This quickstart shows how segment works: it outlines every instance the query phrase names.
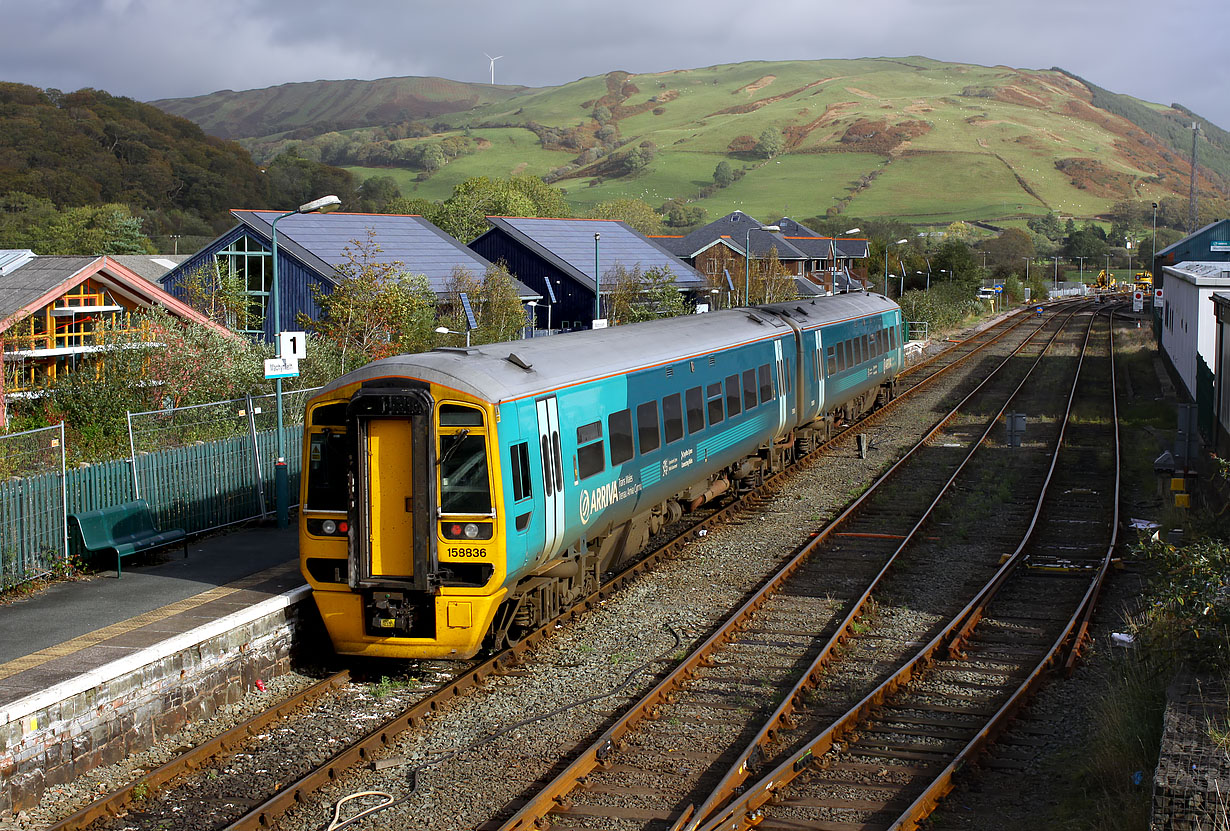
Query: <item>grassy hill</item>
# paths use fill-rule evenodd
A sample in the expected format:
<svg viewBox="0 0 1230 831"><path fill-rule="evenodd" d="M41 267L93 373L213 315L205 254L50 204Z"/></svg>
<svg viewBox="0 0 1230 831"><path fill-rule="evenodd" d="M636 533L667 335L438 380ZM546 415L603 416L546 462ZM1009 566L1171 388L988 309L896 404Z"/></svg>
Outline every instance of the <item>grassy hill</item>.
<svg viewBox="0 0 1230 831"><path fill-rule="evenodd" d="M716 216L738 207L756 216L842 214L897 217L920 223L944 223L959 219L1002 220L1050 212L1083 217L1098 215L1119 200L1186 196L1189 172L1180 124L1192 121L1191 113L1108 92L1060 70L1036 71L908 58L741 63L642 75L614 72L542 89L461 85L435 79L394 79L290 85L251 93L232 93L156 103L216 131L221 122L259 159L270 158L293 140L305 155L348 167L361 177L391 174L406 195L440 200L468 176L543 175L565 190L578 211L613 198L638 197L656 206L673 197L693 201ZM1230 135L1207 123L1201 137L1201 194L1220 197L1230 182ZM415 90L413 101L432 103L430 130L390 130L398 85ZM766 130L781 131L783 151L768 160L754 150ZM738 179L727 188L713 188L713 171L721 160L733 165ZM645 142L652 144L649 164L636 167L625 158ZM435 163L420 163L428 145L439 145ZM461 106L463 90L477 96L472 104ZM345 95L336 94L331 84L344 84Z"/></svg>
<svg viewBox="0 0 1230 831"><path fill-rule="evenodd" d="M172 114L193 120L209 133L228 139L248 138L288 133L305 128L308 136L330 131L434 118L447 113L470 110L485 103L504 100L528 89L522 86L473 84L432 77L388 78L371 81L348 80L295 83L262 89L237 92L229 90L188 98L157 100L150 103Z"/></svg>

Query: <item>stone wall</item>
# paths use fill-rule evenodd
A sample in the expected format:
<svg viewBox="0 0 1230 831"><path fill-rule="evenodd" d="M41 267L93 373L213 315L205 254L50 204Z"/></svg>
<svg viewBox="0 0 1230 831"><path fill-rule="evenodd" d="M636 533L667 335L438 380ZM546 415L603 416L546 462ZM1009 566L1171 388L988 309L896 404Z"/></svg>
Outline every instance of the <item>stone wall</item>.
<svg viewBox="0 0 1230 831"><path fill-rule="evenodd" d="M1214 730L1224 737L1227 733L1227 691L1219 679L1202 678L1184 671L1168 689L1158 767L1154 772L1151 831L1227 831L1230 827L1230 753L1209 734Z"/></svg>
<svg viewBox="0 0 1230 831"><path fill-rule="evenodd" d="M111 764L181 730L188 721L210 717L221 707L238 702L260 679L267 680L288 672L292 653L307 638L322 638L319 618L306 586L163 642L128 659L121 660L5 707L4 725L0 726L0 817L36 806L46 788L63 784L98 766Z"/></svg>

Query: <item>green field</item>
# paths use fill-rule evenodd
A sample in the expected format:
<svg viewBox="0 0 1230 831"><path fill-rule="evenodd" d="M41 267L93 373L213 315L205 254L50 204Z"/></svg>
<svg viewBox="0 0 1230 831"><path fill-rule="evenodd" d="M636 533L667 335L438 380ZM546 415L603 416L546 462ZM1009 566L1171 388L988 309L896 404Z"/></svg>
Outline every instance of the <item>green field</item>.
<svg viewBox="0 0 1230 831"><path fill-rule="evenodd" d="M594 143L594 106L600 99L612 109L617 136L608 149L619 155L646 140L657 146L657 156L647 169L616 178L560 180L579 213L609 198L639 198L656 207L671 197L697 201L715 217L738 207L754 215L814 216L833 209L855 216L893 216L924 224L976 219L999 221L1053 211L1080 219L1098 216L1120 199L1186 195L1182 156L1136 138L1145 135L1118 115L1089 108L1090 89L1063 73L949 63L919 57L842 60L751 62L631 76L613 73L537 90L454 85L441 79L383 79L365 100L361 81L330 89L336 101L304 101L302 113L284 116L279 123L301 126L319 112L337 121L362 122L363 113L387 110L411 98L419 106L453 106L448 97L477 93L479 105L430 118L484 141L482 150L454 160L422 182L413 170L349 167L357 176L392 175L406 195L443 200L458 182L472 176L541 175L574 161L578 150L544 150L533 132L518 126L533 122L566 131L577 127L582 147ZM269 123L276 105L288 106L311 92L310 85L280 93L233 93L218 100L245 123ZM771 127L785 132L793 143L769 162L731 147L747 147ZM699 191L711 184L714 167L723 159L747 174L736 183L701 200ZM208 97L188 100L196 111L207 112ZM1170 113L1170 108L1146 103L1151 112ZM446 133L403 142L439 141ZM1061 162L1077 171L1071 175L1056 167ZM396 85L410 81L409 93Z"/></svg>

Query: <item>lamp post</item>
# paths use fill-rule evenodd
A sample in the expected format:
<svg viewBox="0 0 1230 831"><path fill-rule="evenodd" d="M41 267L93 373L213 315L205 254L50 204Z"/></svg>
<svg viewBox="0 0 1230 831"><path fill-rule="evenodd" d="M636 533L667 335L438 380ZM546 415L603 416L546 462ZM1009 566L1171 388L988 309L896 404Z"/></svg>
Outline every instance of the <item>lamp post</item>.
<svg viewBox="0 0 1230 831"><path fill-rule="evenodd" d="M281 358L281 337L280 294L278 274L278 259L277 222L289 216L310 213L327 213L337 210L341 203L337 195L328 195L302 205L298 208L275 217L271 224L271 249L272 259L271 292L273 304L273 327L275 343L275 357ZM275 463L275 495L277 528L288 527L288 472L285 454L284 420L282 378L276 378L275 386L277 441L276 440L277 457Z"/></svg>
<svg viewBox="0 0 1230 831"><path fill-rule="evenodd" d="M835 238L832 242L832 261L833 285L836 286L837 264L838 255L836 245L837 240ZM861 232L861 228L855 227L856 228L849 229L843 232L843 236Z"/></svg>
<svg viewBox="0 0 1230 831"><path fill-rule="evenodd" d="M537 301L533 300L529 300L526 305L530 308L531 312L530 338L534 338L534 333L536 326L536 315Z"/></svg>
<svg viewBox="0 0 1230 831"><path fill-rule="evenodd" d="M1055 289L1058 294L1059 283L1058 282L1058 256L1053 256L1054 264L1054 279Z"/></svg>
<svg viewBox="0 0 1230 831"><path fill-rule="evenodd" d="M718 304L718 296L720 293L720 289L714 288L709 290L709 294L711 295L711 308L715 309Z"/></svg>
<svg viewBox="0 0 1230 831"><path fill-rule="evenodd" d="M600 281L599 258L599 249L600 233L594 233L594 240L595 281L595 306L594 319L597 320L601 318L600 307Z"/></svg>
<svg viewBox="0 0 1230 831"><path fill-rule="evenodd" d="M983 251L979 253L981 253L983 260L982 264L982 268L985 273L986 270L986 259L989 252Z"/></svg>
<svg viewBox="0 0 1230 831"><path fill-rule="evenodd" d="M954 272L948 269L939 269L939 273L949 275L946 279L950 281L954 278Z"/></svg>
<svg viewBox="0 0 1230 831"><path fill-rule="evenodd" d="M884 293L886 298L888 295L888 263L890 246L904 244L908 240L903 238L894 242L887 243L885 250L885 270Z"/></svg>
<svg viewBox="0 0 1230 831"><path fill-rule="evenodd" d="M761 225L756 227L750 226L747 229L745 235L745 280L744 305L750 305L749 289L750 281L750 261L751 257L750 244L750 234L752 230L758 230L770 232L775 232L780 231L780 226L774 225Z"/></svg>
<svg viewBox="0 0 1230 831"><path fill-rule="evenodd" d="M1027 265L1026 282L1028 282L1030 273L1031 258L1027 257L1021 257L1026 261Z"/></svg>
<svg viewBox="0 0 1230 831"><path fill-rule="evenodd" d="M435 332L441 334L454 334L459 335L464 334L466 338L466 348L469 348L471 344L470 330L466 330L464 333L460 331L454 330L442 326L435 329Z"/></svg>
<svg viewBox="0 0 1230 831"><path fill-rule="evenodd" d="M1135 283L1131 267L1131 261L1132 257L1131 252L1131 246L1132 242L1130 238L1125 238L1125 248L1127 255L1127 281L1133 284Z"/></svg>
<svg viewBox="0 0 1230 831"><path fill-rule="evenodd" d="M1086 257L1082 256L1075 258L1079 260L1080 268L1080 281L1083 287L1084 284L1083 273L1083 262ZM1084 290L1082 287L1082 293Z"/></svg>

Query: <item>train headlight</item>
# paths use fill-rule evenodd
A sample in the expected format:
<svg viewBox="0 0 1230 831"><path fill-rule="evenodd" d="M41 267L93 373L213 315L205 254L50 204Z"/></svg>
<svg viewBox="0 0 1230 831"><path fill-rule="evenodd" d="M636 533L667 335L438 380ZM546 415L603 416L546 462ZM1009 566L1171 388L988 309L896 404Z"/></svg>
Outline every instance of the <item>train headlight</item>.
<svg viewBox="0 0 1230 831"><path fill-rule="evenodd" d="M468 539L477 539L479 536L479 526L474 523L467 523L463 528L464 536Z"/></svg>
<svg viewBox="0 0 1230 831"><path fill-rule="evenodd" d="M329 535L334 535L337 531L337 524L332 520L324 520L321 527L324 534Z"/></svg>
<svg viewBox="0 0 1230 831"><path fill-rule="evenodd" d="M461 522L454 521L450 522L441 522L440 527L440 534L444 540L471 540L476 541L489 540L493 538L494 525L490 522Z"/></svg>

